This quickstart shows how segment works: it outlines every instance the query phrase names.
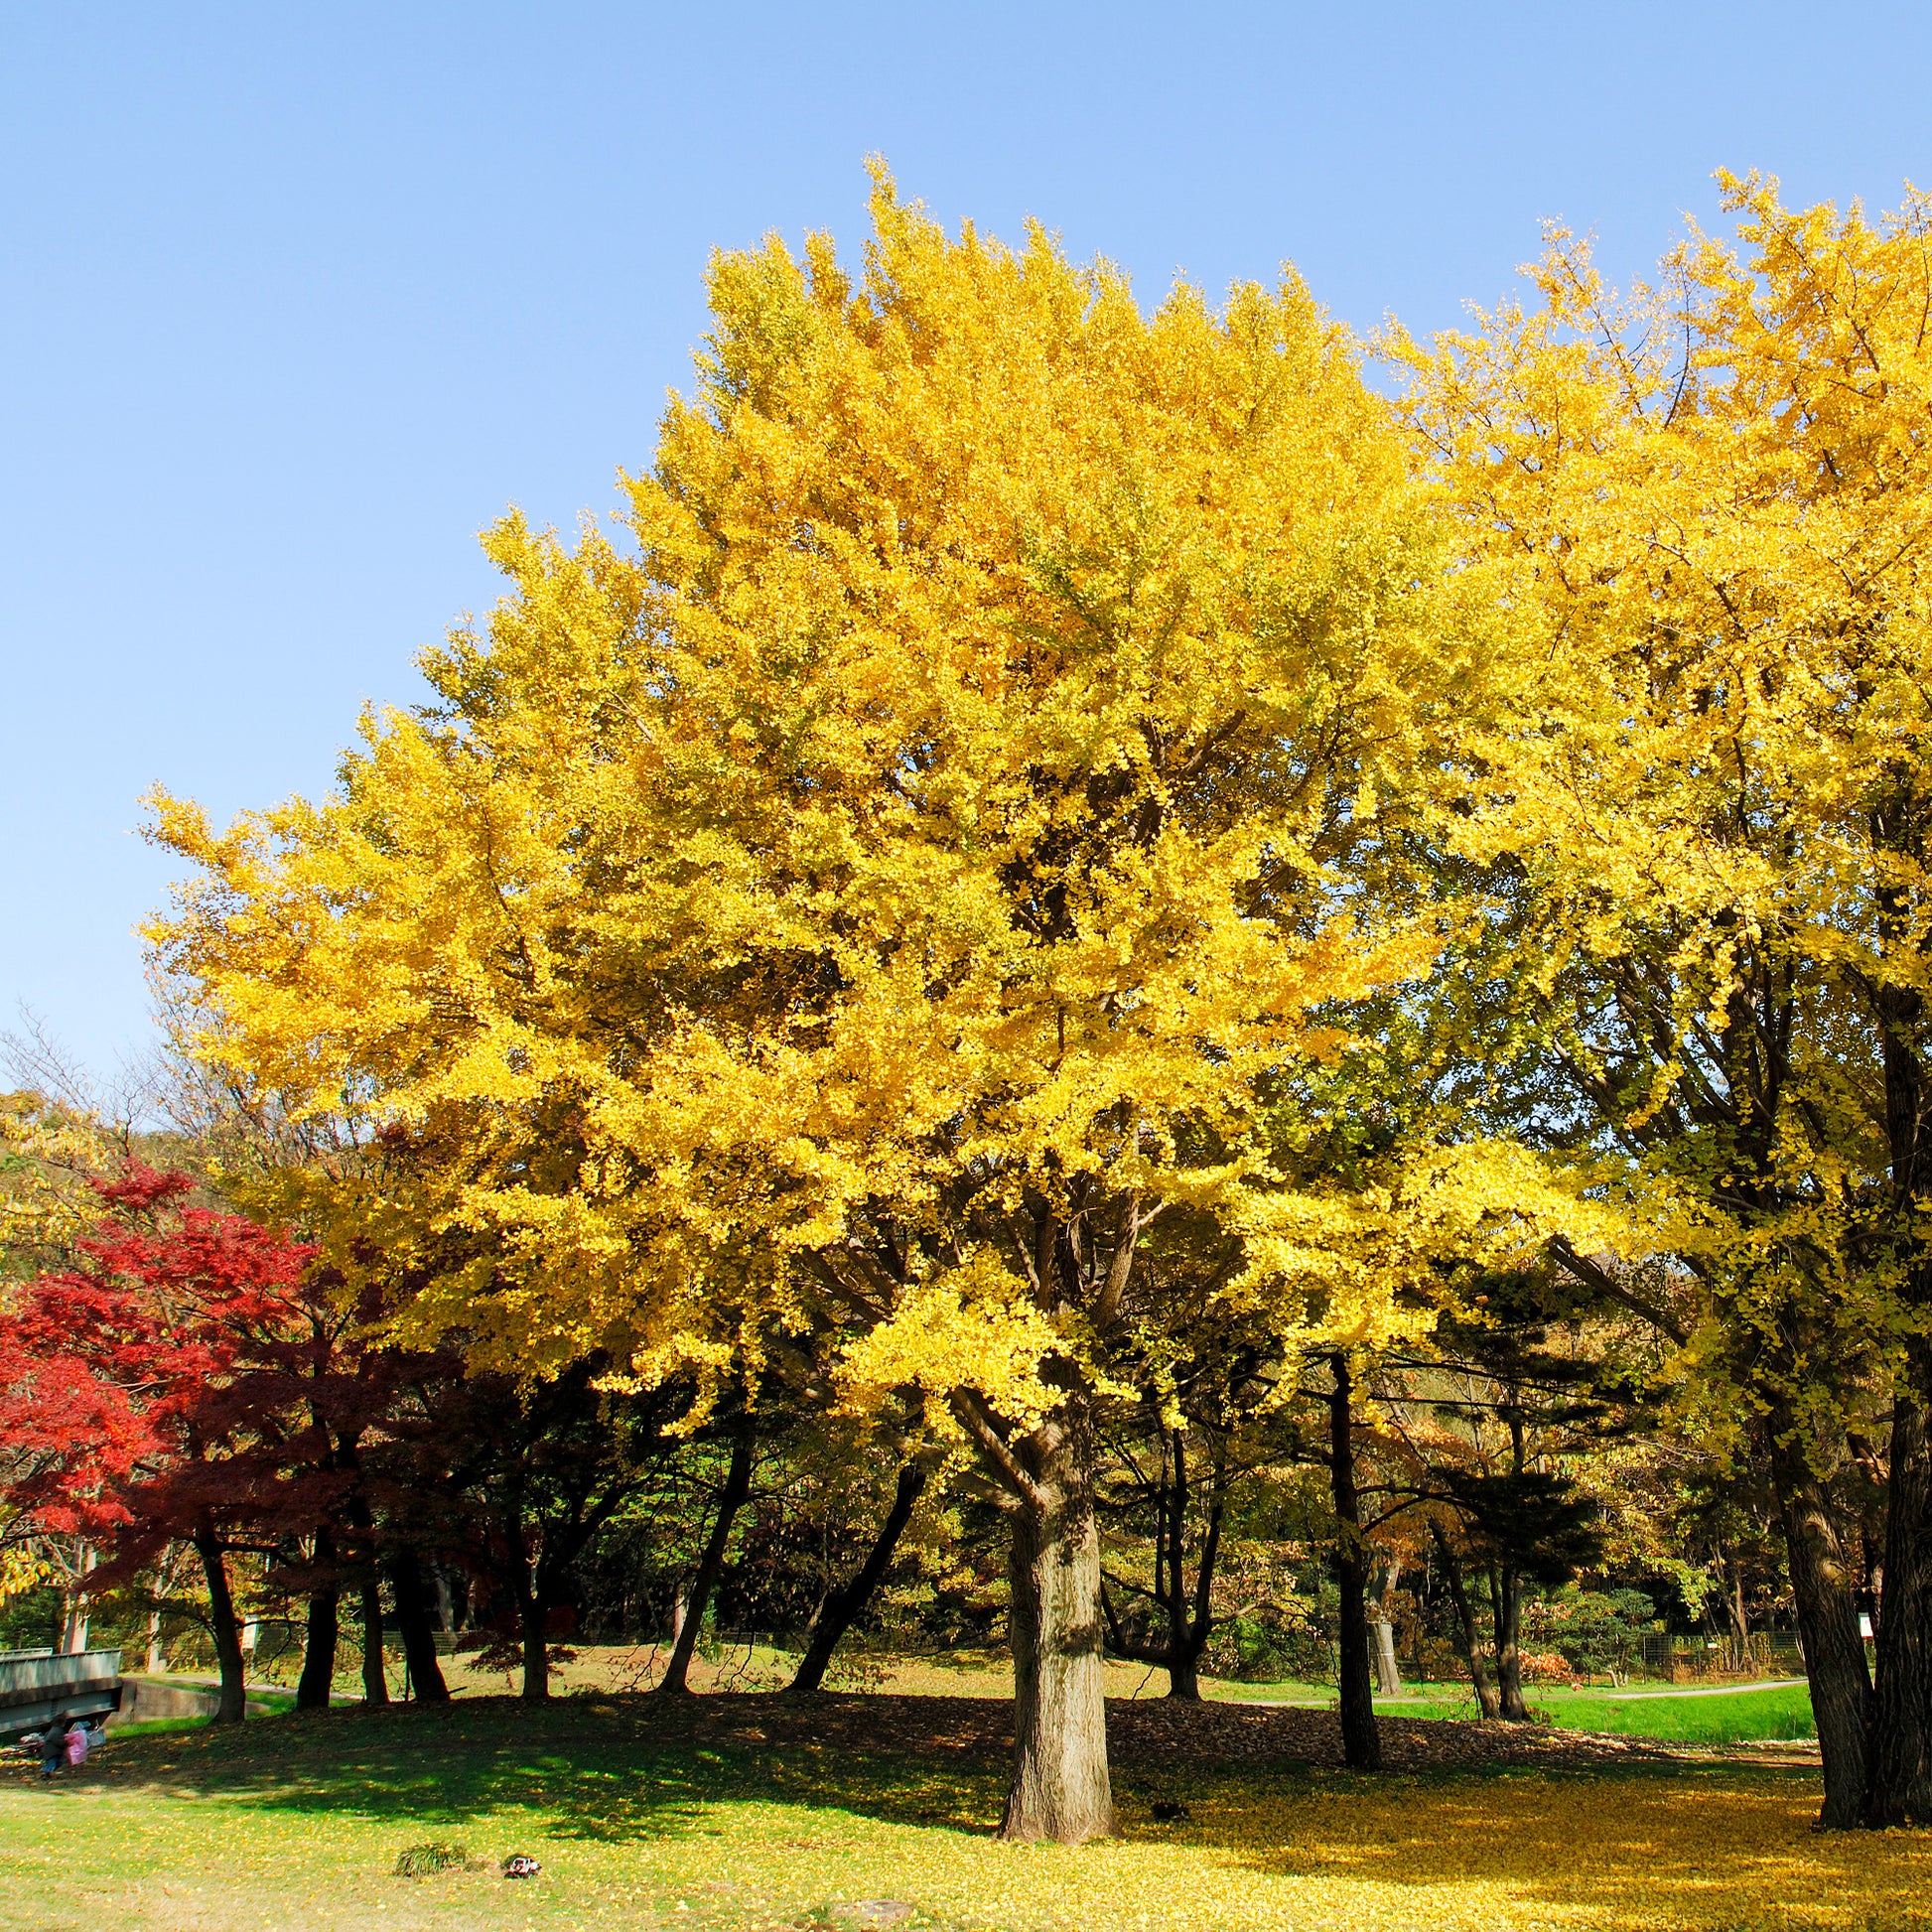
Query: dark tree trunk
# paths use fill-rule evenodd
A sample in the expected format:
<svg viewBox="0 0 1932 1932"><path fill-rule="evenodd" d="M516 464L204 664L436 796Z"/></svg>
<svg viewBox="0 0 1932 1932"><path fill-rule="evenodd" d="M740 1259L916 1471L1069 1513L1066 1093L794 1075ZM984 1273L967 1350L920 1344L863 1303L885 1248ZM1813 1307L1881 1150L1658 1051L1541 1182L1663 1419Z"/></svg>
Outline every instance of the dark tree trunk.
<svg viewBox="0 0 1932 1932"><path fill-rule="evenodd" d="M1440 1556L1455 1613L1464 1656L1481 1720L1494 1722L1500 1718L1500 1701L1483 1652L1461 1562L1442 1525L1432 1520L1431 1529Z"/></svg>
<svg viewBox="0 0 1932 1932"><path fill-rule="evenodd" d="M298 1710L328 1709L331 1702L339 1639L339 1586L331 1573L309 1596L304 1660L297 1691ZM314 1560L319 1570L325 1570L335 1562L335 1543L328 1529L321 1529L314 1538Z"/></svg>
<svg viewBox="0 0 1932 1932"><path fill-rule="evenodd" d="M909 1460L899 1471L894 1501L880 1532L858 1573L826 1600L812 1628L807 1648L789 1689L797 1694L818 1691L839 1641L870 1600L883 1580L929 1476L925 1464Z"/></svg>
<svg viewBox="0 0 1932 1932"><path fill-rule="evenodd" d="M743 1426L734 1435L730 1463L713 1527L691 1586L681 1628L677 1633L663 1679L656 1688L656 1695L686 1695L689 1663L699 1636L710 1597L723 1569L735 1518L751 1491L753 1434Z"/></svg>
<svg viewBox="0 0 1932 1932"><path fill-rule="evenodd" d="M359 1599L362 1647L361 1672L365 1705L384 1706L390 1703L384 1659L384 1621L381 1603L379 1576L371 1569L360 1587Z"/></svg>
<svg viewBox="0 0 1932 1932"><path fill-rule="evenodd" d="M1529 1722L1529 1714L1522 1690L1520 1642L1521 1599L1521 1577L1514 1565L1492 1565L1489 1571L1496 1674L1500 1718L1506 1722Z"/></svg>
<svg viewBox="0 0 1932 1932"><path fill-rule="evenodd" d="M1338 1658L1339 1672L1339 1711L1345 1763L1350 1769L1377 1770L1381 1768L1379 1733L1373 1704L1366 1605L1367 1549L1361 1531L1359 1501L1354 1471L1352 1436L1352 1375L1345 1356L1338 1352L1329 1358L1334 1387L1329 1398L1331 1494L1338 1527L1336 1557L1339 1608Z"/></svg>
<svg viewBox="0 0 1932 1932"><path fill-rule="evenodd" d="M414 1550L404 1545L395 1551L389 1567L397 1629L403 1646L409 1678L415 1697L426 1702L447 1702L450 1695L441 1672L424 1590L419 1558Z"/></svg>
<svg viewBox="0 0 1932 1932"><path fill-rule="evenodd" d="M1850 1573L1829 1501L1806 1459L1795 1418L1777 1404L1767 1419L1772 1437L1772 1462L1812 1705L1820 1743L1826 1793L1819 1823L1830 1830L1857 1827L1864 1815L1872 1692Z"/></svg>
<svg viewBox="0 0 1932 1932"><path fill-rule="evenodd" d="M1726 1557L1725 1561L1725 1598L1731 1669L1741 1674L1750 1668L1749 1622L1746 1610L1742 1568L1734 1558Z"/></svg>
<svg viewBox="0 0 1932 1932"><path fill-rule="evenodd" d="M212 1723L232 1724L244 1721L246 1700L243 1653L240 1642L240 1631L225 1567L224 1553L217 1534L204 1527L193 1540L202 1564L208 1591L210 1627L219 1671L218 1705Z"/></svg>
<svg viewBox="0 0 1932 1932"><path fill-rule="evenodd" d="M1111 1835L1115 1827L1106 1736L1099 1533L1094 1511L1092 1430L1082 1399L1070 1396L1049 1421L1007 1446L1028 1479L1026 1489L1012 1498L1011 1636L1016 1688L1016 1759L1000 1834L1007 1841L1076 1844Z"/></svg>
<svg viewBox="0 0 1932 1932"><path fill-rule="evenodd" d="M1932 1498L1925 1410L1903 1393L1895 1401L1891 1434L1883 1566L1884 1589L1876 1631L1876 1684L1872 1704L1865 1817L1874 1826L1932 1823L1932 1530L1927 1520ZM1924 1386L1924 1341L1916 1337L1910 1347L1915 1381Z"/></svg>
<svg viewBox="0 0 1932 1932"><path fill-rule="evenodd" d="M524 1701L546 1701L549 1696L549 1681L547 1611L539 1596L526 1587L519 1603L519 1627L522 1661L522 1683L520 1695Z"/></svg>

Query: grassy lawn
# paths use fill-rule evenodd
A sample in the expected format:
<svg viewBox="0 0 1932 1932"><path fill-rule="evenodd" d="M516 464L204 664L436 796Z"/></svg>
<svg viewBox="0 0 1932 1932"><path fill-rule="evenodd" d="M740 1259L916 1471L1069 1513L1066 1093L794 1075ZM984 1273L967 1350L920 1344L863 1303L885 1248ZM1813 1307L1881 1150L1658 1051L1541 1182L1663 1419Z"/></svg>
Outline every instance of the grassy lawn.
<svg viewBox="0 0 1932 1932"><path fill-rule="evenodd" d="M1809 1830L1818 1795L1811 1773L1690 1763L1591 1775L1518 1771L1362 1779L1272 1762L1236 1767L1130 1765L1117 1772L1122 1838L1078 1850L1004 1847L991 1840L1004 1782L997 1759L944 1737L872 1749L765 1740L763 1700L699 1698L679 1712L582 1695L531 1713L499 1699L368 1714L354 1710L122 1739L71 1781L48 1788L15 1771L0 1779L0 1927L67 1932L107 1924L179 1932L330 1932L677 1926L705 1932L853 1923L838 1905L889 1898L916 1908L907 1924L956 1932L1231 1932L1234 1927L1514 1932L1538 1928L1885 1928L1932 1926L1932 1839L1901 1834L1823 1837ZM480 1866L411 1879L392 1875L399 1853L436 1839L463 1844ZM519 1850L543 1860L542 1876L522 1883L498 1876L495 1862ZM1151 1806L1161 1798L1185 1804L1185 1820L1158 1825Z"/></svg>
<svg viewBox="0 0 1932 1932"><path fill-rule="evenodd" d="M1560 1726L1702 1745L1813 1739L1816 1734L1808 1691L1800 1685L1773 1689L1622 1698L1604 1691L1534 1688L1527 1695L1533 1711ZM1392 1717L1471 1719L1477 1715L1473 1701L1460 1687L1423 1686L1415 1697L1377 1701L1377 1711ZM1216 1685L1213 1694L1223 1699L1259 1702L1309 1703L1326 1708L1334 1703L1333 1687L1291 1685Z"/></svg>

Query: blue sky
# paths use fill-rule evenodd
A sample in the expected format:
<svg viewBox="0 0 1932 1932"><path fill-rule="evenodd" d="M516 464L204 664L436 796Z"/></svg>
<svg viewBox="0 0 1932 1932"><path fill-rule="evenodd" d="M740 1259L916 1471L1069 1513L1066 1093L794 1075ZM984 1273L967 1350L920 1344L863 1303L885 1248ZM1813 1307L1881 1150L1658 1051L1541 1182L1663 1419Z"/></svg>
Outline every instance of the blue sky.
<svg viewBox="0 0 1932 1932"><path fill-rule="evenodd" d="M139 794L158 779L221 815L327 784L363 702L414 699L413 653L494 593L473 535L510 503L557 524L613 507L615 469L646 463L666 387L685 383L709 250L823 226L856 246L873 150L943 218L1014 235L1029 214L1125 266L1150 300L1179 271L1214 291L1293 259L1333 312L1366 328L1389 312L1426 331L1503 293L1549 215L1597 232L1600 260L1618 277L1647 269L1690 213L1715 219L1715 167L1774 171L1791 199L1894 203L1906 178L1932 185L1932 9L1874 2L1852 14L1794 5L1133 6L886 6L391 5L5 7L0 45L0 1026L25 1002L77 1058L105 1070L148 1036L137 919L164 897L170 867L137 837Z"/></svg>

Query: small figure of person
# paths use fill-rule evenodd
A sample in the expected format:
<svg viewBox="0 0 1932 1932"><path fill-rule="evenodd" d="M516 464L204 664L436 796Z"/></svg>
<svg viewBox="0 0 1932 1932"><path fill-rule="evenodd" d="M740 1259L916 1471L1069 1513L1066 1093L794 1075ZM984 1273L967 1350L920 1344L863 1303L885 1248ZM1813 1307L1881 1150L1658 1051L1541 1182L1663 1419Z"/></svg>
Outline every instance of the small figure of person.
<svg viewBox="0 0 1932 1932"><path fill-rule="evenodd" d="M91 1741L90 1734L82 1721L76 1717L66 1733L65 1742L66 1758L69 1767L77 1768L86 1761Z"/></svg>
<svg viewBox="0 0 1932 1932"><path fill-rule="evenodd" d="M67 1757L66 1729L68 1722L67 1714L60 1714L41 1732L41 1775L44 1780L50 1780L59 1772Z"/></svg>

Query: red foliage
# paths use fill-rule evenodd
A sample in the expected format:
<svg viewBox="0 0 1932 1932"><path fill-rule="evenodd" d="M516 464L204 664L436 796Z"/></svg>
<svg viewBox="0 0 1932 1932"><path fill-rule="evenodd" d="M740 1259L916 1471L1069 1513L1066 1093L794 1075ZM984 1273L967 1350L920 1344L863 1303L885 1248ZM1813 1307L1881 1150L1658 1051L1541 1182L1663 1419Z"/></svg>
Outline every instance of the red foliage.
<svg viewBox="0 0 1932 1932"><path fill-rule="evenodd" d="M16 1453L12 1499L38 1527L114 1545L123 1572L168 1540L215 1532L225 1541L247 1520L285 1514L314 1483L288 1473L327 1462L321 1420L303 1400L342 1323L304 1283L315 1251L238 1217L184 1205L195 1184L187 1176L132 1165L118 1181L95 1183L108 1210L79 1268L29 1282L0 1322L0 1443Z"/></svg>

